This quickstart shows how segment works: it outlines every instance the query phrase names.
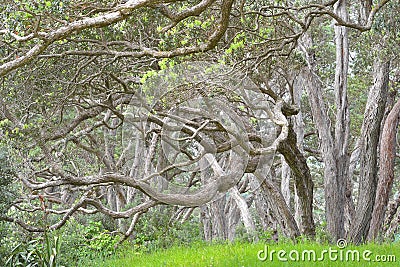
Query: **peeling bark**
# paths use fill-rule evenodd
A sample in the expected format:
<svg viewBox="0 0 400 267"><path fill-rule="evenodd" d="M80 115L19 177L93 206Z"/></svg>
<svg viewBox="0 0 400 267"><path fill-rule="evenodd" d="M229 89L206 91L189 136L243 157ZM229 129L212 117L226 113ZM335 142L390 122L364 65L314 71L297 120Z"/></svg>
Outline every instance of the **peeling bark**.
<svg viewBox="0 0 400 267"><path fill-rule="evenodd" d="M336 167L336 172L325 177L326 211L328 230L335 240L345 237L344 226L345 189L349 165L349 157L348 152L350 128L350 122L347 95L347 79L349 54L348 35L346 27L339 26L335 26L336 59L335 84L334 88L335 94L336 115L334 135L335 140L333 150ZM343 19L348 20L347 6L347 1L343 0L336 3L335 8L335 13Z"/></svg>
<svg viewBox="0 0 400 267"><path fill-rule="evenodd" d="M336 117L334 130L334 134L331 133L332 127L323 98L323 90L324 86L316 72L314 57L312 53L312 41L310 36L306 35L303 39L303 44L299 45L305 54L309 70L304 73L306 86L314 122L317 128L321 146L321 150L325 166L324 169L324 182L326 213L327 229L332 238L336 240L345 236L344 227L344 216L346 180L348 175L349 162L348 147L350 126L347 96L347 81L349 50L348 43L348 36L346 27L335 25L336 58L335 83L334 89L335 93ZM346 0L342 0L335 3L335 16L345 21L348 19Z"/></svg>
<svg viewBox="0 0 400 267"><path fill-rule="evenodd" d="M381 122L384 114L388 90L389 74L389 62L383 62L379 60L375 61L374 75L374 84L370 90L364 116L359 144L360 154L360 175L359 192L355 217L350 229L349 236L351 241L358 244L366 240L368 232L375 200L375 195L377 183L377 159L379 140ZM381 150L382 156L386 153Z"/></svg>
<svg viewBox="0 0 400 267"><path fill-rule="evenodd" d="M396 152L395 150L396 146L396 137L400 113L400 100L398 100L389 114L385 122L382 134L380 148L380 162L379 179L375 199L375 204L370 225L368 236L369 241L377 238L383 222L389 199L389 195L392 188L394 176L394 163Z"/></svg>

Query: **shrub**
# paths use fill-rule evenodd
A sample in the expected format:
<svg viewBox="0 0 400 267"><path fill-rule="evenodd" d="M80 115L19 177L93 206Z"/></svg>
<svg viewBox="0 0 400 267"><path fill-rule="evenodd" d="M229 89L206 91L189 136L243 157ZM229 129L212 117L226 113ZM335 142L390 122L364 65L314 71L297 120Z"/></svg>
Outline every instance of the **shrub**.
<svg viewBox="0 0 400 267"><path fill-rule="evenodd" d="M115 247L120 239L120 237L112 233L108 230L104 228L103 224L99 221L88 221L86 226L74 219L71 219L67 224L60 232L62 231L63 241L63 245L61 248L61 263L67 266L83 266L82 263L96 258L103 258L107 257L115 252Z"/></svg>
<svg viewBox="0 0 400 267"><path fill-rule="evenodd" d="M35 267L57 267L62 265L58 264L58 261L60 253L61 241L59 236L54 236L53 239L49 236L49 233L45 233L42 241L41 238L34 239L26 243L20 243L13 248L6 262L5 261L5 266L8 266L12 267L16 266Z"/></svg>

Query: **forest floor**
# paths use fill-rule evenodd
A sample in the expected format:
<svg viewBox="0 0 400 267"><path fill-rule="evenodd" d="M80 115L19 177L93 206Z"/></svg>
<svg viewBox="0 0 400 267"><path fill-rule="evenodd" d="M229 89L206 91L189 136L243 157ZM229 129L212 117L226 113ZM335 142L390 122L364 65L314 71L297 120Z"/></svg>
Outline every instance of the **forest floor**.
<svg viewBox="0 0 400 267"><path fill-rule="evenodd" d="M197 243L187 247L173 247L168 249L146 253L141 253L137 251L128 249L118 255L103 261L89 262L87 266L115 267L126 266L144 267L169 266L174 267L183 266L187 267L191 266L206 267L227 266L231 267L236 266L240 267L257 266L343 266L400 266L400 243L370 244L359 246L347 245L345 242L337 245L324 244L308 242L303 242L295 244L287 243L272 243L268 244L235 242L236 243L212 244Z"/></svg>

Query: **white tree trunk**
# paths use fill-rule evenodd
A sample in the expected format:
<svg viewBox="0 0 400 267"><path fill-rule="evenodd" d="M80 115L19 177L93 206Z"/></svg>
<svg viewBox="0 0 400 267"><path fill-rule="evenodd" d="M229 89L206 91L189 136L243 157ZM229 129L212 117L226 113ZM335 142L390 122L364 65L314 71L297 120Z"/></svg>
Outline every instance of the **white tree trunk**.
<svg viewBox="0 0 400 267"><path fill-rule="evenodd" d="M281 155L281 190L286 203L288 206L289 208L290 206L291 193L290 190L290 175L291 177L290 168L289 166L286 162L283 155L282 157Z"/></svg>
<svg viewBox="0 0 400 267"><path fill-rule="evenodd" d="M250 237L254 240L258 240L256 229L254 222L249 209L247 203L243 197L241 195L237 187L237 185L229 190L230 194L230 195L234 200L240 212L240 215L246 230L246 231Z"/></svg>

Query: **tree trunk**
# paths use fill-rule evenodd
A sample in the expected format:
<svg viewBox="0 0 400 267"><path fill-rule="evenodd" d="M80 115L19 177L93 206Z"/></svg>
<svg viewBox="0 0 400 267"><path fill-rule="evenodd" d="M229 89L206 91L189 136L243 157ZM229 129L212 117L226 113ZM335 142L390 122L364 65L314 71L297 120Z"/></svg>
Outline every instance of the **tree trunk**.
<svg viewBox="0 0 400 267"><path fill-rule="evenodd" d="M273 212L274 217L276 218L281 227L283 233L292 239L296 239L301 234L295 220L288 207L279 188L272 182L269 178L262 175L257 171L254 174L260 184L264 194L265 198L267 201L268 207L270 207Z"/></svg>
<svg viewBox="0 0 400 267"><path fill-rule="evenodd" d="M289 208L290 206L290 198L291 200L290 191L290 180L291 174L289 165L286 162L283 156L281 156L281 191L285 200L285 201Z"/></svg>
<svg viewBox="0 0 400 267"><path fill-rule="evenodd" d="M347 32L345 27L335 26L336 48L336 62L335 89L336 119L334 137L332 134L332 126L325 103L323 99L323 84L317 73L314 56L312 40L310 36L305 34L299 46L303 51L309 68L300 76L304 77L304 82L308 95L314 123L317 129L324 163L324 182L327 230L334 240L345 237L344 222L345 190L349 164L348 148L349 128L349 117L347 103L347 87L348 53ZM339 1L335 7L335 12L341 17L345 18L347 15L346 5L345 1Z"/></svg>
<svg viewBox="0 0 400 267"><path fill-rule="evenodd" d="M368 235L368 240L373 240L377 238L383 221L393 183L394 175L394 164L396 153L395 149L396 147L396 135L399 122L400 108L400 100L398 100L386 119L383 130L380 147L380 165L379 180L376 192L375 203L374 209L372 214L372 218Z"/></svg>
<svg viewBox="0 0 400 267"><path fill-rule="evenodd" d="M336 159L333 147L335 146L331 132L331 125L325 104L321 96L323 95L322 88L323 88L322 83L317 75L312 71L313 67L313 63L309 61L310 70L303 74L305 78L305 85L308 95L314 122L318 130L318 135L321 148L321 153L323 158L324 164L325 199L326 205L326 211L327 229L334 239L339 239L342 235L343 224L340 220L342 212L343 206L333 204L338 200L333 197L337 196L337 188L336 178L337 170ZM311 59L312 55L307 54L307 58Z"/></svg>
<svg viewBox="0 0 400 267"><path fill-rule="evenodd" d="M232 242L234 241L237 236L237 230L238 226L240 223L240 218L241 218L239 209L238 208L235 203L234 199L230 198L226 204L225 209L226 219L227 235L227 239Z"/></svg>
<svg viewBox="0 0 400 267"><path fill-rule="evenodd" d="M354 174L357 166L358 166L360 157L359 140L359 138L356 142L353 152L351 154L350 158L348 175L346 183L346 190L345 195L346 199L345 212L345 220L344 224L346 235L348 235L350 230L351 224L353 222L355 215L355 204L353 200L353 184L355 180Z"/></svg>
<svg viewBox="0 0 400 267"><path fill-rule="evenodd" d="M210 214L208 210L208 206L206 205L205 205L200 208L200 220L202 224L203 228L203 232L205 241L209 242L212 241L212 228Z"/></svg>
<svg viewBox="0 0 400 267"><path fill-rule="evenodd" d="M296 135L297 142L297 146L300 152L304 155L303 143L304 141L304 127L303 114L301 110L301 100L303 92L303 84L297 82L299 81L294 79L293 84L293 102L295 106L299 109L299 113L293 117L293 124ZM304 212L302 211L302 207L300 202L298 189L295 182L294 189L294 206L295 212L294 216L296 221L299 226L302 233L304 233L304 225L302 219ZM313 203L311 203L311 207L313 207ZM312 179L311 174L309 179ZM313 201L313 196L310 200ZM315 225L314 223L313 221L313 225Z"/></svg>
<svg viewBox="0 0 400 267"><path fill-rule="evenodd" d="M398 195L397 199L389 205L385 220L384 219L384 224L385 225L381 226L382 230L382 235L387 238L392 238L394 233L396 232L399 224L400 214L400 195ZM397 217L396 216L397 213L399 213Z"/></svg>
<svg viewBox="0 0 400 267"><path fill-rule="evenodd" d="M379 140L381 122L384 114L388 89L389 73L389 62L383 62L379 59L375 62L374 71L374 84L370 89L362 126L359 144L360 154L360 173L359 192L355 217L350 229L349 237L351 241L357 244L361 243L366 239L368 232L375 200L375 195L377 183L377 159Z"/></svg>
<svg viewBox="0 0 400 267"><path fill-rule="evenodd" d="M360 24L366 24L372 8L372 0L362 0L364 1L360 1L361 5L360 12Z"/></svg>
<svg viewBox="0 0 400 267"><path fill-rule="evenodd" d="M264 232L270 233L274 233L273 239L273 241L278 241L278 235L277 237L278 229L278 223L271 209L268 205L268 202L263 191L264 190L260 190L260 183L255 179L251 179L250 182L251 189L254 193L254 205L260 219L260 223Z"/></svg>
<svg viewBox="0 0 400 267"><path fill-rule="evenodd" d="M278 148L278 152L282 154L290 167L295 180L295 184L299 200L301 211L301 226L302 232L306 235L311 237L315 236L315 228L312 211L313 195L313 183L310 171L307 164L306 159L300 151L297 146L297 140L296 135L293 129L292 124L290 124L289 127L287 139L279 144Z"/></svg>
<svg viewBox="0 0 400 267"><path fill-rule="evenodd" d="M258 237L256 232L256 228L247 203L245 199L243 198L238 189L237 185L229 190L230 195L237 207L240 212L240 216L242 220L247 233L251 239L252 240L257 241Z"/></svg>
<svg viewBox="0 0 400 267"><path fill-rule="evenodd" d="M325 190L326 212L327 223L328 231L335 240L345 237L344 224L345 191L346 185L346 180L348 176L349 163L348 146L349 140L350 124L347 95L347 80L349 52L347 28L342 26L335 26L336 59L335 82L334 90L335 92L336 117L335 124L335 140L333 149L336 172L335 173L331 166L325 179ZM335 6L335 13L347 22L348 19L347 9L345 0L340 0Z"/></svg>

